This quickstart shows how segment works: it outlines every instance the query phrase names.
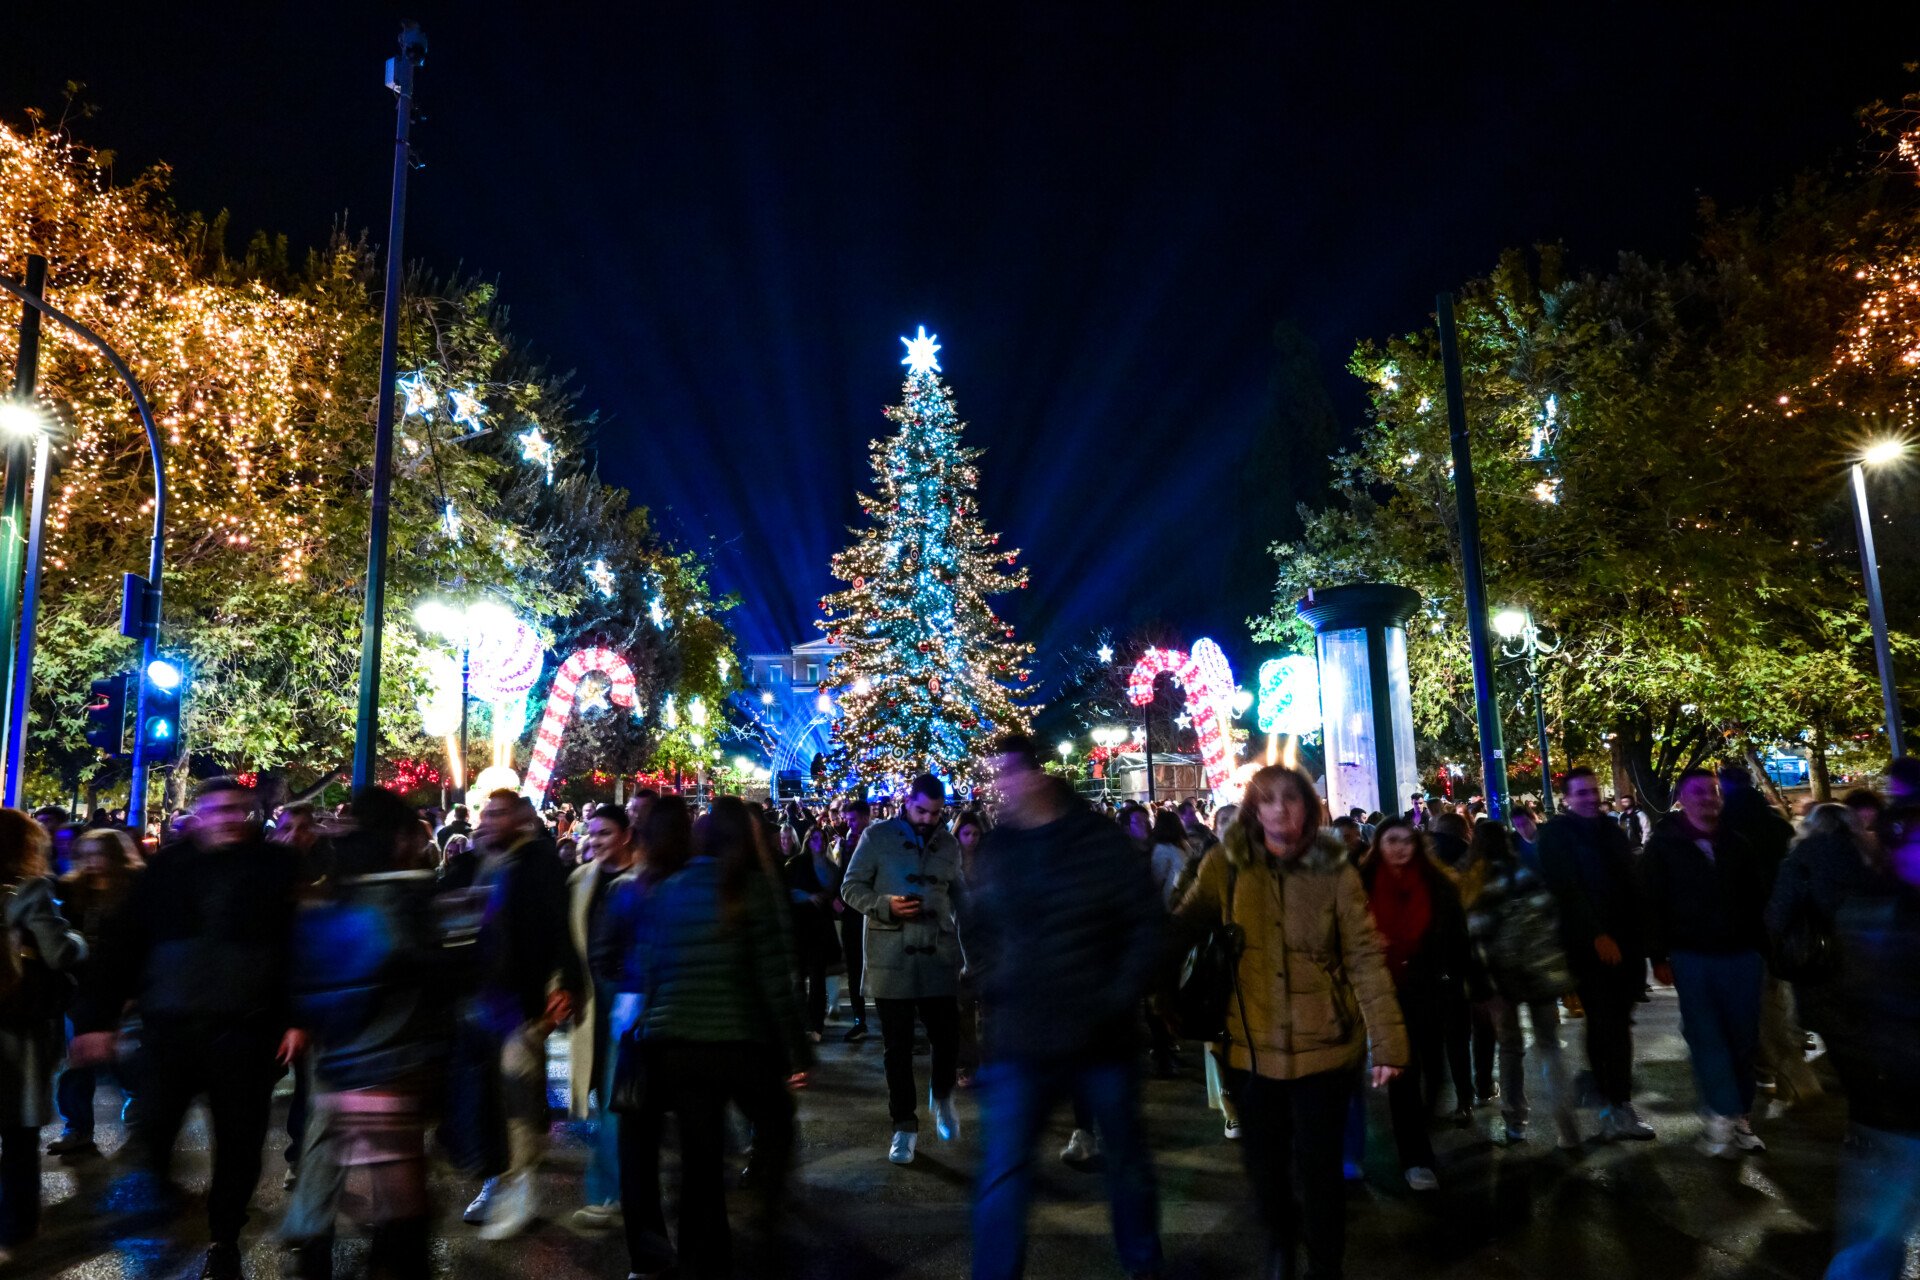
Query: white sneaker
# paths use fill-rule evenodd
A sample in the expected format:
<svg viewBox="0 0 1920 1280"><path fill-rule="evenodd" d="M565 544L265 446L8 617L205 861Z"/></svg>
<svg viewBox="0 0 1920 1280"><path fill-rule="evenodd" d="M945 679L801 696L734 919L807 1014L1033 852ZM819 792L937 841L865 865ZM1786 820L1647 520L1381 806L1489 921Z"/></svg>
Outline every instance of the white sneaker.
<svg viewBox="0 0 1920 1280"><path fill-rule="evenodd" d="M954 1141L960 1134L960 1125L951 1097L943 1099L934 1097L929 1093L929 1106L934 1119L937 1133L942 1141Z"/></svg>
<svg viewBox="0 0 1920 1280"><path fill-rule="evenodd" d="M1409 1187L1414 1191L1423 1192L1436 1191L1439 1186L1439 1180L1432 1169L1424 1167L1415 1167L1405 1170L1405 1179Z"/></svg>
<svg viewBox="0 0 1920 1280"><path fill-rule="evenodd" d="M524 1230L536 1218L536 1200L533 1176L531 1171L501 1178L485 1223L478 1233L482 1239L493 1241L509 1239Z"/></svg>
<svg viewBox="0 0 1920 1280"><path fill-rule="evenodd" d="M1072 1133L1067 1144L1060 1153L1061 1162L1072 1164L1080 1164L1090 1162L1098 1153L1098 1144L1096 1136L1090 1130L1075 1128Z"/></svg>
<svg viewBox="0 0 1920 1280"><path fill-rule="evenodd" d="M1749 1116L1741 1116L1732 1121L1732 1141L1735 1147L1744 1152L1763 1153L1767 1150L1765 1143L1754 1130Z"/></svg>
<svg viewBox="0 0 1920 1280"><path fill-rule="evenodd" d="M1224 1134L1227 1141L1241 1141L1243 1134L1242 1126L1237 1120L1229 1120L1225 1123Z"/></svg>
<svg viewBox="0 0 1920 1280"><path fill-rule="evenodd" d="M1698 1144L1700 1150L1707 1155L1717 1157L1727 1155L1732 1146L1734 1126L1730 1118L1711 1113L1702 1113L1703 1125L1702 1135Z"/></svg>
<svg viewBox="0 0 1920 1280"><path fill-rule="evenodd" d="M570 1221L575 1228L585 1230L601 1230L610 1228L621 1221L622 1213L620 1204L616 1200L600 1204L589 1204L575 1211Z"/></svg>
<svg viewBox="0 0 1920 1280"><path fill-rule="evenodd" d="M1642 1119L1629 1103L1604 1109L1601 1114L1603 1137L1614 1140L1642 1141L1654 1139L1657 1135L1651 1126Z"/></svg>
<svg viewBox="0 0 1920 1280"><path fill-rule="evenodd" d="M897 1131L893 1136L890 1146L888 1158L890 1162L899 1165L911 1164L914 1158L917 1142L917 1133L910 1131Z"/></svg>
<svg viewBox="0 0 1920 1280"><path fill-rule="evenodd" d="M1559 1149L1568 1151L1578 1149L1584 1145L1577 1118L1574 1112L1568 1110L1556 1114L1557 1145Z"/></svg>
<svg viewBox="0 0 1920 1280"><path fill-rule="evenodd" d="M463 1212L462 1219L465 1223L477 1225L485 1222L488 1218L492 1202L498 1187L499 1178L486 1178L480 1191Z"/></svg>

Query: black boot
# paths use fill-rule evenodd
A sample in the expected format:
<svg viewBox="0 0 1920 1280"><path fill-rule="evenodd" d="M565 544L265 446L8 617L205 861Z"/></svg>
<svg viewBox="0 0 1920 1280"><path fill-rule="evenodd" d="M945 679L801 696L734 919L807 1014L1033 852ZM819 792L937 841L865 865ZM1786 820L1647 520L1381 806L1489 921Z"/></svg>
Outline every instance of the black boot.
<svg viewBox="0 0 1920 1280"><path fill-rule="evenodd" d="M240 1251L236 1244L214 1244L208 1249L200 1280L244 1280Z"/></svg>

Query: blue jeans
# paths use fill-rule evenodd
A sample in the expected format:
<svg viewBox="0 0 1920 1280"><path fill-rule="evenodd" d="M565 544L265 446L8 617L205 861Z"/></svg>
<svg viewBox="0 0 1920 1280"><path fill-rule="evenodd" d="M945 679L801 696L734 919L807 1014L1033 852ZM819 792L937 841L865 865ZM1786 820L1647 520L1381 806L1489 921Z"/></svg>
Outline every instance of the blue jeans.
<svg viewBox="0 0 1920 1280"><path fill-rule="evenodd" d="M1731 1118L1750 1114L1755 1096L1755 1062L1758 1050L1764 963L1756 951L1722 954L1676 951L1670 960L1681 1011L1684 1037L1688 1046L1701 1105L1714 1114Z"/></svg>
<svg viewBox="0 0 1920 1280"><path fill-rule="evenodd" d="M1895 1280L1901 1274L1907 1253L1906 1239L1920 1226L1920 1134L1887 1131L1854 1124L1849 1144L1843 1149L1839 1173L1834 1255L1824 1280Z"/></svg>
<svg viewBox="0 0 1920 1280"><path fill-rule="evenodd" d="M589 1112L590 1136L588 1142L589 1156L584 1185L585 1203L591 1205L618 1203L620 1199L618 1137L619 1117L608 1105L611 1097L616 1047L610 1044L601 1057L602 1068Z"/></svg>
<svg viewBox="0 0 1920 1280"><path fill-rule="evenodd" d="M985 1146L972 1209L973 1280L1010 1280L1023 1274L1035 1150L1054 1108L1070 1095L1085 1103L1102 1146L1113 1231L1123 1270L1130 1274L1155 1272L1162 1266L1157 1191L1139 1103L1137 1067L1130 1058L1051 1061L1004 1060L988 1064L978 1076Z"/></svg>

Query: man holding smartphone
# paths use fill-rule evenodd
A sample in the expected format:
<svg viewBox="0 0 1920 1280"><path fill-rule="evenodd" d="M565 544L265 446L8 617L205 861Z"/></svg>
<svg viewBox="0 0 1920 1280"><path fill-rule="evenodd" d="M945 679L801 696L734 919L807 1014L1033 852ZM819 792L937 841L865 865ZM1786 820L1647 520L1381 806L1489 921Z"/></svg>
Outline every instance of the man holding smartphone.
<svg viewBox="0 0 1920 1280"><path fill-rule="evenodd" d="M956 1138L959 1126L952 1102L958 1055L958 991L962 957L957 928L957 900L961 892L959 845L939 823L946 799L943 783L929 775L913 780L899 816L870 826L861 838L846 869L840 893L847 906L865 917L865 995L872 998L879 1012L893 1132L888 1159L899 1165L913 1161L919 1128L913 1048L915 1018L924 1026L931 1048L930 1106L942 1141Z"/></svg>

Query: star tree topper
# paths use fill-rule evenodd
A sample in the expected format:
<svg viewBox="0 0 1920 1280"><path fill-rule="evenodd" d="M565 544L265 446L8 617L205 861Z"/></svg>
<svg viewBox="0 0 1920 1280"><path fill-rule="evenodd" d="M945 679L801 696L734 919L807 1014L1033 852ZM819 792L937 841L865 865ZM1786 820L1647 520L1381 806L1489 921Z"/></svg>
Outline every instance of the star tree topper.
<svg viewBox="0 0 1920 1280"><path fill-rule="evenodd" d="M936 335L927 335L924 325L920 325L914 338L900 338L908 350L901 363L908 366L912 374L919 375L942 371L936 354L941 348Z"/></svg>

